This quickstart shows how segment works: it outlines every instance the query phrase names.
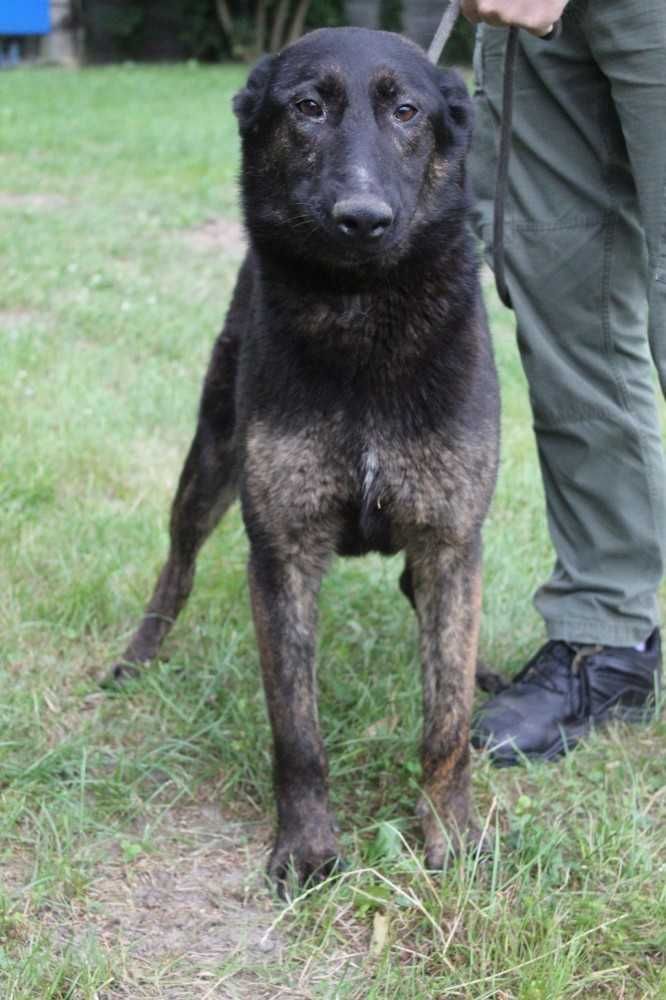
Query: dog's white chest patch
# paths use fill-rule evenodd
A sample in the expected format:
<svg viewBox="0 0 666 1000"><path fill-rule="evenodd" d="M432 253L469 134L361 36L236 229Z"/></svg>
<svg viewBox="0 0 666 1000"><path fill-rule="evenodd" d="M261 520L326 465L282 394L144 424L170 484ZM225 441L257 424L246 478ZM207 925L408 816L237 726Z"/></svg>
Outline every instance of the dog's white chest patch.
<svg viewBox="0 0 666 1000"><path fill-rule="evenodd" d="M372 496L379 471L379 457L375 448L370 447L365 449L362 456L362 469L363 477L362 488L364 500L367 502Z"/></svg>

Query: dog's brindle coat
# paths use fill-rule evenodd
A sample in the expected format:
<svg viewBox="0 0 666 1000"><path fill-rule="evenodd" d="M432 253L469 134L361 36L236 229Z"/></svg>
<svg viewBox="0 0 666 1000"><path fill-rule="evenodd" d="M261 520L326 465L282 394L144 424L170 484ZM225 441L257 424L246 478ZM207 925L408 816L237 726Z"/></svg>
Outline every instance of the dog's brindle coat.
<svg viewBox="0 0 666 1000"><path fill-rule="evenodd" d="M292 864L301 879L332 870L338 851L327 789L327 761L316 714L315 639L319 585L332 556L405 550L407 561L400 585L415 607L420 625L424 708L422 817L429 866L442 866L448 836L457 841L469 825L469 729L480 607L480 532L495 482L498 444L498 390L473 251L467 231L464 163L470 132L470 105L464 86L454 74L431 66L420 49L396 35L354 28L315 31L277 55L260 61L235 101L243 148L242 188L250 247L204 382L197 430L183 470L171 514L171 549L143 621L112 675L117 680L154 656L190 592L198 549L238 493L250 544L250 592L274 743L278 831L268 870L280 882Z"/></svg>

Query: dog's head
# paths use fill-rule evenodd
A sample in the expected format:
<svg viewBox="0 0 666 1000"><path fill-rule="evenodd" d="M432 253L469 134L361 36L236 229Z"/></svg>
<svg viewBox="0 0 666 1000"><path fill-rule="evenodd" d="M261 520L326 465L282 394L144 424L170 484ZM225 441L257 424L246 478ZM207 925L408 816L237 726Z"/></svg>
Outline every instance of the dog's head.
<svg viewBox="0 0 666 1000"><path fill-rule="evenodd" d="M455 73L432 66L421 49L397 35L364 29L344 28L316 30L274 56L261 59L234 103L243 143L243 191L246 221L251 237L261 252L337 269L390 268L402 260L423 253L461 227L466 204L464 166L471 130L471 106L464 83Z"/></svg>

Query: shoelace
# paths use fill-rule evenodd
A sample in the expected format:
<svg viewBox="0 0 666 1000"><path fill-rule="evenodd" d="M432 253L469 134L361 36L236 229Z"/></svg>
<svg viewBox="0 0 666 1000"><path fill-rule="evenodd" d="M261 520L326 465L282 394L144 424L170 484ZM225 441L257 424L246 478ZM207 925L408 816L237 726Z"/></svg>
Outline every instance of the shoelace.
<svg viewBox="0 0 666 1000"><path fill-rule="evenodd" d="M567 692L571 714L585 716L591 712L591 690L586 661L603 649L602 645L583 646L577 647L559 640L551 640L539 652L534 660L526 665L514 678L513 684L521 683L541 688L556 694L562 694L564 690L551 679L552 663L554 658L565 668L566 674ZM564 648L556 651L556 647Z"/></svg>

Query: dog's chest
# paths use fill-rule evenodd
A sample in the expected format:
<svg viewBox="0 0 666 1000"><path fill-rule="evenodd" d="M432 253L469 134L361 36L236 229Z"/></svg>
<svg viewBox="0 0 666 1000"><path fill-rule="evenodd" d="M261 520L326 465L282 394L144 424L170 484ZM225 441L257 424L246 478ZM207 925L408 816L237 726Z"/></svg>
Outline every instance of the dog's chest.
<svg viewBox="0 0 666 1000"><path fill-rule="evenodd" d="M407 439L396 433L350 430L341 419L334 419L321 425L287 433L263 424L255 424L248 434L245 467L245 489L252 502L252 508L267 530L305 538L314 531L342 554L353 554L371 550L398 551L414 533L423 530L454 538L464 537L481 515L480 509L485 503L484 479L492 480L492 455L485 455L481 443L456 442L443 433L431 432Z"/></svg>
<svg viewBox="0 0 666 1000"><path fill-rule="evenodd" d="M493 459L480 442L470 442L468 438L457 440L449 435L430 431L404 440L381 437L365 446L362 458L363 480L361 516L361 527L364 534L379 530L380 523L389 528L393 548L402 548L416 532L431 532L454 541L464 537L479 518L480 507L484 502L484 478L492 479L490 468Z"/></svg>

